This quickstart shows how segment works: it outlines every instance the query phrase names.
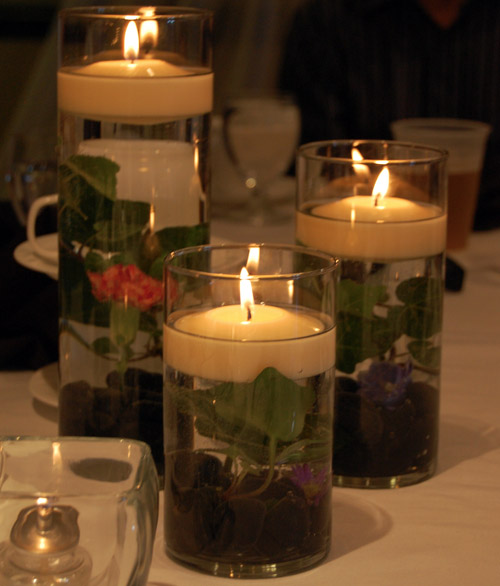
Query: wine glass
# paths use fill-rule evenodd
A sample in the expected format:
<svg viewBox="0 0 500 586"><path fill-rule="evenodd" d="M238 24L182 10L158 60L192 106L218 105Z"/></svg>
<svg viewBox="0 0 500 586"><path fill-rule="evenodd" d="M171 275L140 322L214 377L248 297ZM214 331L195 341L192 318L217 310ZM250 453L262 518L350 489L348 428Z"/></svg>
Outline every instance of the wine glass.
<svg viewBox="0 0 500 586"><path fill-rule="evenodd" d="M256 226L266 225L287 220L290 216L274 207L269 197L269 188L280 176L284 174L292 162L299 139L300 127L300 116L299 109L290 97L278 94L270 95L254 95L235 98L228 101L224 112L223 127L224 143L230 159L242 178L249 195L245 207L236 211L231 216Z"/></svg>
<svg viewBox="0 0 500 586"><path fill-rule="evenodd" d="M26 227L28 212L36 198L57 192L56 128L44 128L34 127L30 133L19 133L8 137L7 154L7 167L4 179L7 184L7 189L13 209L20 224ZM49 225L55 230L56 221L52 214L44 214Z"/></svg>

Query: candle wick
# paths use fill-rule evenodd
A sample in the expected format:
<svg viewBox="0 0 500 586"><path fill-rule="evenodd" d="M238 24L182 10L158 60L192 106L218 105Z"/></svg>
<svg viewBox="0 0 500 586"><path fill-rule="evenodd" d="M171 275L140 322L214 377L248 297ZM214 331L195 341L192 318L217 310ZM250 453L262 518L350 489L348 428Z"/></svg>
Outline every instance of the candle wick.
<svg viewBox="0 0 500 586"><path fill-rule="evenodd" d="M374 203L374 207L377 207L378 205L379 194L377 193L375 196Z"/></svg>
<svg viewBox="0 0 500 586"><path fill-rule="evenodd" d="M247 304L247 321L251 321L252 315L251 313L250 304Z"/></svg>

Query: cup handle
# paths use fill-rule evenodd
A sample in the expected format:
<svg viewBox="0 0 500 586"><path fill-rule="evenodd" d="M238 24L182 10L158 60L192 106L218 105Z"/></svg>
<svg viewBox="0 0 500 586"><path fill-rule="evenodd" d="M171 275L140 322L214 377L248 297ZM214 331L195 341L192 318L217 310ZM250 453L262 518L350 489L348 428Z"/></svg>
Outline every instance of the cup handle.
<svg viewBox="0 0 500 586"><path fill-rule="evenodd" d="M49 205L53 205L57 204L58 198L58 194L51 194L35 199L29 210L27 222L27 239L36 254L42 258L51 262L58 262L58 250L50 250L39 245L35 230L36 220L39 213L42 208Z"/></svg>

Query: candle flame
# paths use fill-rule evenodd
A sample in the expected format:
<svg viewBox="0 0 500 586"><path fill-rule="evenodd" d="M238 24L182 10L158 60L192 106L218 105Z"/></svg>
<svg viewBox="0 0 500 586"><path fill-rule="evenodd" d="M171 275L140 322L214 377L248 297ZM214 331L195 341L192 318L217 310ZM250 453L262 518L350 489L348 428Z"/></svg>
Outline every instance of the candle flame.
<svg viewBox="0 0 500 586"><path fill-rule="evenodd" d="M199 147L196 145L194 149L194 166L196 174L198 174L199 170L199 162L200 158L199 151Z"/></svg>
<svg viewBox="0 0 500 586"><path fill-rule="evenodd" d="M246 311L247 315L247 321L250 321L252 316L251 309L254 304L254 300L252 288L247 269L243 267L240 273L240 305L242 310Z"/></svg>
<svg viewBox="0 0 500 586"><path fill-rule="evenodd" d="M369 176L369 167L366 165L358 163L353 163L353 168L355 172L361 179L368 180ZM354 146L351 151L351 158L355 161L362 161L363 157L359 150Z"/></svg>
<svg viewBox="0 0 500 586"><path fill-rule="evenodd" d="M356 147L353 147L351 151L352 160L359 161L363 160L363 157L360 152Z"/></svg>
<svg viewBox="0 0 500 586"><path fill-rule="evenodd" d="M60 442L54 442L53 444L52 461L52 465L54 469L58 469L56 468L62 469L62 463L61 446Z"/></svg>
<svg viewBox="0 0 500 586"><path fill-rule="evenodd" d="M372 192L372 199L374 207L379 205L379 200L385 197L387 193L389 185L389 171L386 166L380 173L374 185Z"/></svg>
<svg viewBox="0 0 500 586"><path fill-rule="evenodd" d="M155 211L155 207L153 203L150 207L150 219L149 217L150 229L151 233L153 233L155 229L155 218L156 214Z"/></svg>
<svg viewBox="0 0 500 586"><path fill-rule="evenodd" d="M123 52L124 58L133 61L138 57L139 51L139 36L138 32L137 25L134 21L130 21L126 29L124 37L124 41Z"/></svg>
<svg viewBox="0 0 500 586"><path fill-rule="evenodd" d="M356 220L356 210L354 206L354 204L353 203L351 208L350 215L350 222L352 226L355 224Z"/></svg>
<svg viewBox="0 0 500 586"><path fill-rule="evenodd" d="M258 269L259 262L260 256L260 247L250 247L246 265L247 271L255 273Z"/></svg>
<svg viewBox="0 0 500 586"><path fill-rule="evenodd" d="M157 44L158 34L158 24L156 20L146 20L141 23L140 30L140 39L141 45L148 51ZM151 14L147 13L147 16L151 16L155 13Z"/></svg>

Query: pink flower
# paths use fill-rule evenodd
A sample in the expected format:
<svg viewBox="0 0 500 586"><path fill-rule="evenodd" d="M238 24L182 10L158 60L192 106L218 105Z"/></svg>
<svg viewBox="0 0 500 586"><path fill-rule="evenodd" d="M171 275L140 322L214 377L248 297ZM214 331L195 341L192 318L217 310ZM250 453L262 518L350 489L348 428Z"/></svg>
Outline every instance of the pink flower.
<svg viewBox="0 0 500 586"><path fill-rule="evenodd" d="M87 271L87 274L92 286L92 292L96 299L102 302L109 301L115 301L122 302L132 307L136 307L141 311L147 311L153 306L161 304L163 297L163 289L161 281L149 276L144 273L133 264L125 265L117 264L108 268L102 273Z"/></svg>
<svg viewBox="0 0 500 586"><path fill-rule="evenodd" d="M304 465L297 465L293 466L291 479L294 484L302 489L306 496L307 500L317 506L329 487L329 469L325 466L316 474L314 474L309 464L305 463Z"/></svg>

